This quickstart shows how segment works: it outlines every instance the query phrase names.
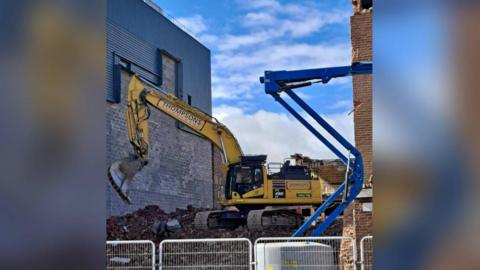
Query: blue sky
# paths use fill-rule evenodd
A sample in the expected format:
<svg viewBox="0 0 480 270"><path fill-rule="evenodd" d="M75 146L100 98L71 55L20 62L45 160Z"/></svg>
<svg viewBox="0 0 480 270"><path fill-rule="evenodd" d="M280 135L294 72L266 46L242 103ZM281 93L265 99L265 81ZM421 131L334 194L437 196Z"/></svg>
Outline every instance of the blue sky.
<svg viewBox="0 0 480 270"><path fill-rule="evenodd" d="M177 19L211 50L213 114L230 128L238 138L245 153L250 154L265 153L270 154L270 161L280 161L291 154L299 152L317 158L329 158L333 157L271 97L264 94L263 87L258 80L265 70L289 70L348 65L351 59L349 18L352 12L350 1L306 1L264 0L248 1L232 0L228 1L196 0L156 0L157 4L167 13ZM352 106L351 78L346 78L332 81L328 84L306 88L297 91L305 100L328 120L352 142L353 128L352 115L347 115Z"/></svg>

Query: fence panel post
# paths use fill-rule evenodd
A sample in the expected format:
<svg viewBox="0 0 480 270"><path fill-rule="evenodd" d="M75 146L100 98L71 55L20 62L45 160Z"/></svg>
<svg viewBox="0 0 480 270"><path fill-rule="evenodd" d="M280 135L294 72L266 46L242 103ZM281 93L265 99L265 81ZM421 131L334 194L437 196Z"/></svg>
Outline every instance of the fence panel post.
<svg viewBox="0 0 480 270"><path fill-rule="evenodd" d="M360 244L360 260L361 270L372 270L373 268L373 236L366 236L361 239Z"/></svg>
<svg viewBox="0 0 480 270"><path fill-rule="evenodd" d="M144 240L135 240L131 241L106 241L106 269L117 270L115 269L132 270L155 270L155 246L152 241Z"/></svg>
<svg viewBox="0 0 480 270"><path fill-rule="evenodd" d="M249 239L243 238L220 238L218 239L189 239L165 240L160 243L159 250L159 270L206 269L252 270L252 244Z"/></svg>

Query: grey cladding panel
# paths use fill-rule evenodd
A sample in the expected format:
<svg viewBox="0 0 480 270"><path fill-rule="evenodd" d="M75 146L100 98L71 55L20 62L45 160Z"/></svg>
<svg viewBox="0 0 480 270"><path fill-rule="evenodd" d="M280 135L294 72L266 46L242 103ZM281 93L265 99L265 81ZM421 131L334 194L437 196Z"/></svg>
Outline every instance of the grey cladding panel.
<svg viewBox="0 0 480 270"><path fill-rule="evenodd" d="M107 64L106 68L107 86L107 100L111 100L114 96L113 89L113 75L114 53L129 60L140 64L147 69L153 72L156 72L156 49L147 43L140 40L130 33L118 26L107 21ZM135 72L153 81L157 78L151 74L140 69L135 69L133 66Z"/></svg>
<svg viewBox="0 0 480 270"><path fill-rule="evenodd" d="M154 62L157 54L152 51L154 49L164 50L181 60L182 74L182 82L178 84L182 86L184 101L188 93L192 96L193 104L207 113L211 114L211 86L210 53L209 49L193 38L149 6L142 1L138 0L109 0L107 7L107 11L108 23L107 28L114 27L113 31L108 30L111 39L118 44L119 43L126 47L125 50L136 58L131 60L141 63L154 71L160 72L158 69L158 63ZM129 45L124 41L119 41L126 34ZM113 76L107 72L107 76L109 79ZM130 42L132 36L136 41ZM140 49L135 47L140 45ZM128 33L134 33L134 35Z"/></svg>

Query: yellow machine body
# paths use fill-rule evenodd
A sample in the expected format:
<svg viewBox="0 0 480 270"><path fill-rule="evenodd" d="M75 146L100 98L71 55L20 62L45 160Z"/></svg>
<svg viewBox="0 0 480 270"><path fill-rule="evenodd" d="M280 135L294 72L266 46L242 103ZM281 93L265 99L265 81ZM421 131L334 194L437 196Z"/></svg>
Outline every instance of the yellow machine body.
<svg viewBox="0 0 480 270"><path fill-rule="evenodd" d="M263 185L260 187L247 192L241 195L237 192L232 192L232 199L222 199L221 204L226 206L245 205L318 205L323 202L322 193L323 187L322 183L319 179L303 180L268 179L266 171L265 169L263 173L265 181L263 181Z"/></svg>

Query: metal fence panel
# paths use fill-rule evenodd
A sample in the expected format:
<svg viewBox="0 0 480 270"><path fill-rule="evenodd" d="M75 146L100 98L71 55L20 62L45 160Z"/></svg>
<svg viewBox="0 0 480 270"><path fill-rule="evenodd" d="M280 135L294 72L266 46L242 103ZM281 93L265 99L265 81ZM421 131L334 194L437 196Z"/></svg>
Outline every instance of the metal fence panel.
<svg viewBox="0 0 480 270"><path fill-rule="evenodd" d="M310 270L334 270L355 269L356 256L355 241L349 237L282 237L280 238L260 238L255 241L254 249L255 251L255 262L257 270L291 270L295 269Z"/></svg>
<svg viewBox="0 0 480 270"><path fill-rule="evenodd" d="M366 236L361 239L360 244L360 257L361 270L372 270L373 268L373 237L371 236Z"/></svg>
<svg viewBox="0 0 480 270"><path fill-rule="evenodd" d="M106 241L106 269L117 270L155 270L155 246L152 241L142 240L134 241Z"/></svg>
<svg viewBox="0 0 480 270"><path fill-rule="evenodd" d="M225 238L221 239L193 239L171 240L165 240L160 243L159 251L160 265L160 270L174 270L189 269L216 270L220 269L237 270L248 270L252 269L252 244L249 239L243 238L238 238L232 239Z"/></svg>

